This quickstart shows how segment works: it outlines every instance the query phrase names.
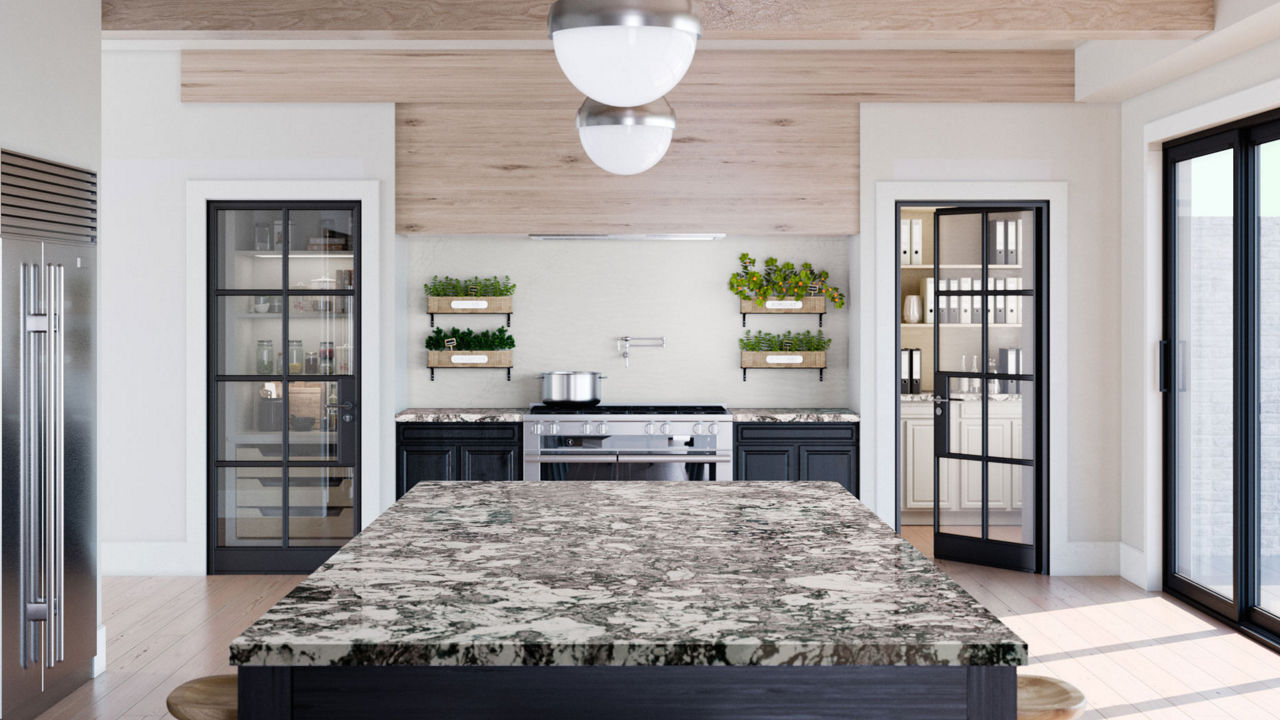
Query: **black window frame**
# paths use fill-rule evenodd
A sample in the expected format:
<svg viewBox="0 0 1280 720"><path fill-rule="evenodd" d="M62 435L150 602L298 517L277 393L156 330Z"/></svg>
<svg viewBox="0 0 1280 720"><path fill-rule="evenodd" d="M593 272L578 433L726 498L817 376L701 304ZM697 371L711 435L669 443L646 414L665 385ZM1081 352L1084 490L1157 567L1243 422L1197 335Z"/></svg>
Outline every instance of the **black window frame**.
<svg viewBox="0 0 1280 720"><path fill-rule="evenodd" d="M1163 250L1163 337L1160 362L1161 390L1163 397L1163 509L1163 591L1276 650L1280 650L1280 617L1258 607L1260 583L1258 556L1260 450L1260 244L1257 147L1280 139L1280 108L1167 142L1163 146L1162 238ZM1228 600L1176 572L1177 522L1177 457L1176 448L1177 406L1175 352L1177 345L1177 197L1176 168L1179 163L1228 149L1233 152L1233 250L1234 420L1236 429L1233 446L1233 597Z"/></svg>

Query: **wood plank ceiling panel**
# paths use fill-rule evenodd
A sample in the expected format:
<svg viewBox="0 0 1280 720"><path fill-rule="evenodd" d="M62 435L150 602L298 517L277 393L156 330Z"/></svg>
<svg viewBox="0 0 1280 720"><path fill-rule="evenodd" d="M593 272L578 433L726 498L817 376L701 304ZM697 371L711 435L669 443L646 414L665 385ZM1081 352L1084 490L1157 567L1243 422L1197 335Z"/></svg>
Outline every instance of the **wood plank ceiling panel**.
<svg viewBox="0 0 1280 720"><path fill-rule="evenodd" d="M904 35L1035 37L1073 38L1080 40L1159 34L1164 37L1193 37L1213 30L1214 0L910 0L702 0L701 13L708 38L778 39L783 38L847 39ZM379 32L426 38L545 38L545 21L549 0L274 0L270 2L245 2L241 0L102 0L102 22L104 31L268 32Z"/></svg>
<svg viewBox="0 0 1280 720"><path fill-rule="evenodd" d="M418 234L491 233L568 233L721 232L739 234L851 234L858 228L858 105L865 101L966 102L1070 102L1073 98L1073 58L1070 52L766 52L722 51L699 54L687 78L668 96L679 118L672 149L656 168L635 177L615 177L596 168L580 149L573 117L582 99L560 72L551 53L544 51L478 51L462 52L184 51L182 99L200 102L396 102L397 231Z"/></svg>

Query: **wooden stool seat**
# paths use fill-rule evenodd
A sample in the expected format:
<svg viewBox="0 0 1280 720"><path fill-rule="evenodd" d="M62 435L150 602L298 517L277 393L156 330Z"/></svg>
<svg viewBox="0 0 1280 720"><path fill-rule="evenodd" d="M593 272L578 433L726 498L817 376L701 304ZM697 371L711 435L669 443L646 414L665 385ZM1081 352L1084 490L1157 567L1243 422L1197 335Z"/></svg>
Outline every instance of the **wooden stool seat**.
<svg viewBox="0 0 1280 720"><path fill-rule="evenodd" d="M202 677L182 684L172 691L165 700L168 710L177 720L238 720L238 702L237 675L228 674Z"/></svg>
<svg viewBox="0 0 1280 720"><path fill-rule="evenodd" d="M1017 720L1074 720L1082 715L1086 706L1085 697L1079 690L1067 682L1050 677L1031 675L1019 675L1017 685Z"/></svg>

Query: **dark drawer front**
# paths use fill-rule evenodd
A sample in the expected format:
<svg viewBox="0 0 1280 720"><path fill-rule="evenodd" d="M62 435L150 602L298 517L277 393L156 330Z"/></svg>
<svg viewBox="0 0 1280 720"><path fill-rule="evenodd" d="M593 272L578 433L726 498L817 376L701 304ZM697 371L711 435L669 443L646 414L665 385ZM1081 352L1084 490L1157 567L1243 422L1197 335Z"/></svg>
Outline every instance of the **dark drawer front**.
<svg viewBox="0 0 1280 720"><path fill-rule="evenodd" d="M489 444L520 443L522 438L522 425L518 423L400 423L397 427L397 440L401 443L460 443L477 442Z"/></svg>
<svg viewBox="0 0 1280 720"><path fill-rule="evenodd" d="M858 427L856 423L741 423L735 425L736 440L740 443L792 443L815 444L825 443L856 444L858 437Z"/></svg>

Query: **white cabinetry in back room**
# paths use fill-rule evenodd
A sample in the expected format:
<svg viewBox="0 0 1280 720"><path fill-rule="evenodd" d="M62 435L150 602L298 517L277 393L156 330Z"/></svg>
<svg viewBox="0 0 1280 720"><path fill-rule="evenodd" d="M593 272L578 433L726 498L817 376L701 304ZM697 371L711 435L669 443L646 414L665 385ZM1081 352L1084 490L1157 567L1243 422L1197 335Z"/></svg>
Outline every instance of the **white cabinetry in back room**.
<svg viewBox="0 0 1280 720"><path fill-rule="evenodd" d="M900 423L903 524L932 524L935 425L932 400L904 400L901 404L901 419ZM996 456L1022 457L1022 403L1016 400L992 401L989 405L989 452ZM940 470L939 489L941 510L980 510L982 502L981 477L975 466L967 464L952 473L944 461ZM980 400L951 399L960 410L951 414L949 430L952 438L959 438L959 452L976 455L982 453L982 410ZM1016 510L1022 507L1022 483L1014 481L1014 466L993 463L990 467L990 492L988 501L990 510Z"/></svg>

